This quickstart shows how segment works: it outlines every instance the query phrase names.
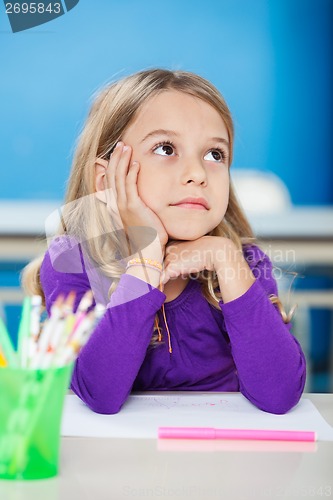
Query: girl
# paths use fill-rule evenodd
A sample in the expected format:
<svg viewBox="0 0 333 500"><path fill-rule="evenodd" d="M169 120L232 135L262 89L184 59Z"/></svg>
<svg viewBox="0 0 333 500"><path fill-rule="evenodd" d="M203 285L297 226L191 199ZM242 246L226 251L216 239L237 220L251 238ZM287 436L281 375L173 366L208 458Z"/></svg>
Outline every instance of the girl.
<svg viewBox="0 0 333 500"><path fill-rule="evenodd" d="M92 289L96 300L107 302L107 310L77 360L70 388L95 412L113 414L120 410L131 391L164 390L239 391L261 410L279 414L285 413L298 402L305 384L305 361L300 346L290 332L287 318L280 305L269 259L255 244L251 229L235 198L229 176L233 150L233 123L228 107L219 92L207 81L193 73L155 69L141 72L109 85L95 100L78 145L69 182L62 227L41 261L30 264L24 275L24 283L31 292L44 294L48 311L58 295L76 291L77 304L87 290Z"/></svg>

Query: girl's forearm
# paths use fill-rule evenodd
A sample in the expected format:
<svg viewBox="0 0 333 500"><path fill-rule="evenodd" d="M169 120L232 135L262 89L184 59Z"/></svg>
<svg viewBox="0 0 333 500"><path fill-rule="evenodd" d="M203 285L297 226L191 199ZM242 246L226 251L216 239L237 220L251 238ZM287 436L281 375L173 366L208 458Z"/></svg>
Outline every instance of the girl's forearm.
<svg viewBox="0 0 333 500"><path fill-rule="evenodd" d="M267 289L261 281L259 277L249 291L244 294L238 299L228 303L220 304L231 345L233 358L236 366L240 384L240 390L251 402L264 411L280 414L285 413L297 403L302 393L304 387L306 371L305 358L297 341L290 333L290 325L284 324L280 314L270 301L268 295L271 288L272 281L266 283ZM261 272L265 273L265 267L260 267Z"/></svg>
<svg viewBox="0 0 333 500"><path fill-rule="evenodd" d="M132 265L126 269L126 274L133 276L142 280L148 283L157 289L159 285L161 277L161 270L154 266L154 262L162 265L164 256L164 251L158 238L156 238L152 243L132 256L130 260L134 259L138 259L142 263L137 265ZM151 260L152 265L148 264Z"/></svg>
<svg viewBox="0 0 333 500"><path fill-rule="evenodd" d="M236 299L245 293L251 286L254 282L255 278L243 255L242 251L237 249L233 242L224 238L216 238L216 249L214 253L214 260L213 265L218 278L219 286L224 304Z"/></svg>
<svg viewBox="0 0 333 500"><path fill-rule="evenodd" d="M145 293L144 284L137 282L128 276L123 276L116 290L112 296L105 314L98 324L89 341L80 353L73 374L71 388L92 410L98 413L111 414L117 413L127 398L147 353L148 348L153 332L154 319L165 298L161 292L155 289Z"/></svg>

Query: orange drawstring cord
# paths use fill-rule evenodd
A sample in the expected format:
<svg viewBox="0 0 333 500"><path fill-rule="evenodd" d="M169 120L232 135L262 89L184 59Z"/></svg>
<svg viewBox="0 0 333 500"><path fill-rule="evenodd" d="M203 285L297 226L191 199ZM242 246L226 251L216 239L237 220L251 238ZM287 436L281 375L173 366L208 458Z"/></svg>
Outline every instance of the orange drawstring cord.
<svg viewBox="0 0 333 500"><path fill-rule="evenodd" d="M168 345L169 353L172 354L172 350L171 337L166 317L164 303L162 306L162 313L165 326L167 332L168 340ZM155 326L158 332L158 341L160 342L162 339L161 331L161 327L159 325L158 318L156 318L155 321ZM160 282L160 284L159 288L162 293L164 288L162 282Z"/></svg>

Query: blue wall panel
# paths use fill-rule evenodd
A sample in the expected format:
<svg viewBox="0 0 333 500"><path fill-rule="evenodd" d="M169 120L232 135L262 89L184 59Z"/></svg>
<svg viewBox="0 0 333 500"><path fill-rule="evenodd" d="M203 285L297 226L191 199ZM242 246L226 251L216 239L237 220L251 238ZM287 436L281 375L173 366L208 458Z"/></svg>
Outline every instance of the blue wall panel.
<svg viewBox="0 0 333 500"><path fill-rule="evenodd" d="M333 3L329 0L251 0L170 1L162 3L151 0L125 0L121 2L112 0L88 1L81 0L76 7L62 17L33 29L13 34L1 3L0 8L0 99L1 121L0 148L1 152L0 199L58 199L63 197L71 161L73 145L87 111L91 94L109 79L149 67L158 66L183 69L197 72L214 82L226 97L234 116L237 136L234 166L273 170L287 183L295 204L325 204L333 202L332 155L331 137L332 133L332 51L330 41L332 26Z"/></svg>

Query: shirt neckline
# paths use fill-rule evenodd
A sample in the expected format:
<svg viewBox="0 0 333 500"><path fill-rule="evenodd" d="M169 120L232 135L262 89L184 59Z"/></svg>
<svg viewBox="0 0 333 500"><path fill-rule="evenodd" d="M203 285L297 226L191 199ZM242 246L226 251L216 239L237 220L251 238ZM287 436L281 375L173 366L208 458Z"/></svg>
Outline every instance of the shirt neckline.
<svg viewBox="0 0 333 500"><path fill-rule="evenodd" d="M186 286L178 296L172 300L164 303L164 306L166 311L178 306L188 300L192 293L201 285L197 282L198 281L194 279L190 279Z"/></svg>

